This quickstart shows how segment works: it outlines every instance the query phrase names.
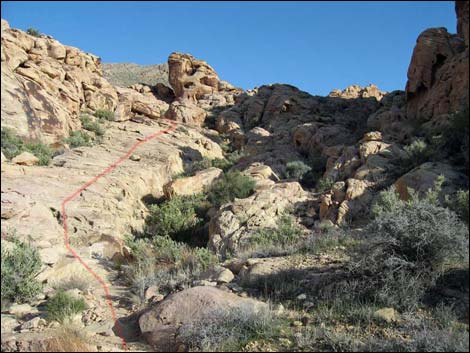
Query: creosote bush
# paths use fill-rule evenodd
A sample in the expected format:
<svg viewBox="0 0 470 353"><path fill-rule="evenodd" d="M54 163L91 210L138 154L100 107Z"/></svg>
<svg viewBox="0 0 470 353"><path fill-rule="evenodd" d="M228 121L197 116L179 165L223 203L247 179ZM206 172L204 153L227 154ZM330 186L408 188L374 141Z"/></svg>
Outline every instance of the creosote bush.
<svg viewBox="0 0 470 353"><path fill-rule="evenodd" d="M69 137L65 139L65 142L71 146L73 148L84 146L91 146L92 144L92 137L87 133L86 132L77 130L78 131L73 131L71 132Z"/></svg>
<svg viewBox="0 0 470 353"><path fill-rule="evenodd" d="M317 181L316 186L317 193L318 192L324 192L331 189L334 184L334 180L331 179L327 177L322 177Z"/></svg>
<svg viewBox="0 0 470 353"><path fill-rule="evenodd" d="M35 37L40 37L41 35L41 33L36 29L32 28L28 28L26 31L26 33Z"/></svg>
<svg viewBox="0 0 470 353"><path fill-rule="evenodd" d="M292 179L301 180L306 174L312 170L312 168L308 166L308 165L301 161L294 161L286 163L285 176L288 179Z"/></svg>
<svg viewBox="0 0 470 353"><path fill-rule="evenodd" d="M36 248L29 244L18 240L13 237L11 246L8 246L2 242L1 251L1 295L2 303L5 299L9 301L24 302L29 300L41 292L42 286L35 278L39 274L42 265L40 257Z"/></svg>
<svg viewBox="0 0 470 353"><path fill-rule="evenodd" d="M253 194L256 183L251 177L244 175L237 171L225 173L223 177L214 182L210 189L208 191L208 199L212 205L217 206L233 201L236 198L245 198Z"/></svg>
<svg viewBox="0 0 470 353"><path fill-rule="evenodd" d="M94 112L94 116L98 118L98 119L102 119L110 121L114 121L115 119L115 115L113 111L111 111L103 109L99 109Z"/></svg>
<svg viewBox="0 0 470 353"><path fill-rule="evenodd" d="M90 117L87 115L82 115L80 118L81 124L82 122L82 127L86 130L93 132L98 136L103 136L105 132L104 128L102 126L99 122L95 121L92 121Z"/></svg>
<svg viewBox="0 0 470 353"><path fill-rule="evenodd" d="M57 321L63 323L69 319L73 317L73 315L80 313L86 309L86 304L83 298L75 298L68 294L62 290L59 290L53 297L48 300L45 307L47 314L48 320L53 321Z"/></svg>

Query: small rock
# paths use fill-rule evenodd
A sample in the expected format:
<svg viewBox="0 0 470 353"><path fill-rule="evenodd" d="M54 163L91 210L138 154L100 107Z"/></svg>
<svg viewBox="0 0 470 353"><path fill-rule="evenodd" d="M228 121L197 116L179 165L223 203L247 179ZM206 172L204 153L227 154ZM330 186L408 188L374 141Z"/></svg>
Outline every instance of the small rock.
<svg viewBox="0 0 470 353"><path fill-rule="evenodd" d="M2 151L1 154L1 162L3 162L7 161L7 159L3 153Z"/></svg>
<svg viewBox="0 0 470 353"><path fill-rule="evenodd" d="M31 330L36 329L40 327L46 326L46 321L43 319L39 317L36 317L32 319L28 321L27 321L21 325L20 330Z"/></svg>
<svg viewBox="0 0 470 353"><path fill-rule="evenodd" d="M297 321L293 321L291 324L291 326L295 327L299 327L303 326L303 323L301 321L295 320Z"/></svg>
<svg viewBox="0 0 470 353"><path fill-rule="evenodd" d="M307 295L305 294L301 294L297 296L296 299L300 301L306 300L307 299Z"/></svg>
<svg viewBox="0 0 470 353"><path fill-rule="evenodd" d="M25 315L33 313L37 313L39 311L35 308L34 308L27 304L20 304L14 303L16 304L11 305L8 311L10 314L15 315L15 316L20 318L25 316Z"/></svg>
<svg viewBox="0 0 470 353"><path fill-rule="evenodd" d="M157 293L159 294L156 294L156 295L152 297L152 303L157 303L163 301L165 298L165 296L161 294Z"/></svg>
<svg viewBox="0 0 470 353"><path fill-rule="evenodd" d="M31 166L36 165L39 163L39 159L31 153L29 152L22 152L22 153L12 159L12 162L16 164L21 165Z"/></svg>
<svg viewBox="0 0 470 353"><path fill-rule="evenodd" d="M147 299L147 301L151 299L157 295L159 294L158 291L158 287L156 286L151 286L145 291L144 296L146 301Z"/></svg>
<svg viewBox="0 0 470 353"><path fill-rule="evenodd" d="M209 286L216 287L218 283L206 280L195 280L197 281L193 281L193 286Z"/></svg>
<svg viewBox="0 0 470 353"><path fill-rule="evenodd" d="M216 281L219 283L229 283L234 279L234 275L229 269L225 269L221 272L220 272L218 276Z"/></svg>
<svg viewBox="0 0 470 353"><path fill-rule="evenodd" d="M1 315L1 331L3 332L7 332L11 331L16 328L19 324L17 320L14 317L5 315Z"/></svg>
<svg viewBox="0 0 470 353"><path fill-rule="evenodd" d="M399 321L399 316L395 309L391 308L383 308L374 312L373 316L377 319L382 320L388 323L395 322Z"/></svg>
<svg viewBox="0 0 470 353"><path fill-rule="evenodd" d="M281 304L277 304L273 307L273 311L278 315L280 315L284 313L285 311L285 309L283 305Z"/></svg>
<svg viewBox="0 0 470 353"><path fill-rule="evenodd" d="M130 160L135 161L140 161L141 159L141 157L139 155L133 154L130 156Z"/></svg>

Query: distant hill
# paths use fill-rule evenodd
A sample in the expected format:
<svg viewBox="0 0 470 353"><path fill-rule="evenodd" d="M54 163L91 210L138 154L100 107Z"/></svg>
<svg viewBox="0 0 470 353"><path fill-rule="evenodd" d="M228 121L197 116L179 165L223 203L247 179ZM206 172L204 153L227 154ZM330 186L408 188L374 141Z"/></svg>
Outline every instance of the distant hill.
<svg viewBox="0 0 470 353"><path fill-rule="evenodd" d="M146 66L130 63L102 63L104 77L112 84L118 86L126 87L133 84L142 83L150 85L154 85L158 83L163 83L168 86L168 64L164 63L163 64L147 65Z"/></svg>

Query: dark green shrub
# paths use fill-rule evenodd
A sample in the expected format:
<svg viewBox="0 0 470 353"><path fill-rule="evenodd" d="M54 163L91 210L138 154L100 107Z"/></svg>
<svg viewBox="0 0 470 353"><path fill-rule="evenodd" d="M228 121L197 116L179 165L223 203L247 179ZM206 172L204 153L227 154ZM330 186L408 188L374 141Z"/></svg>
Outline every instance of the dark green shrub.
<svg viewBox="0 0 470 353"><path fill-rule="evenodd" d="M69 137L65 139L65 143L69 144L72 148L74 148L82 146L91 146L92 144L92 140L91 136L87 133L82 131L76 130L78 131L73 131L71 132Z"/></svg>
<svg viewBox="0 0 470 353"><path fill-rule="evenodd" d="M13 243L11 249L2 243L1 252L1 295L2 301L6 300L19 302L23 302L31 299L36 295L40 293L42 287L40 283L35 279L41 269L42 263L37 249L26 243L13 239Z"/></svg>
<svg viewBox="0 0 470 353"><path fill-rule="evenodd" d="M13 158L21 153L25 151L29 152L36 156L39 160L39 165L47 165L53 156L54 152L50 147L44 144L40 143L25 143L17 136L14 133L11 129L1 129L1 149L5 156L9 159Z"/></svg>
<svg viewBox="0 0 470 353"><path fill-rule="evenodd" d="M158 205L151 205L149 209L150 213L146 220L146 233L152 236L167 236L179 240L187 240L191 238L203 224L205 207L204 202L204 197L201 195L193 196L177 196Z"/></svg>
<svg viewBox="0 0 470 353"><path fill-rule="evenodd" d="M22 140L17 136L14 133L11 129L5 128L1 128L1 149L4 154L6 158L11 159L19 154L24 151L24 144Z"/></svg>
<svg viewBox="0 0 470 353"><path fill-rule="evenodd" d="M114 121L115 120L115 116L114 112L107 110L101 109L99 109L95 111L94 116L98 118L98 119L102 119L110 121Z"/></svg>
<svg viewBox="0 0 470 353"><path fill-rule="evenodd" d="M35 37L39 37L41 36L40 32L36 29L32 28L28 28L26 31L26 33Z"/></svg>
<svg viewBox="0 0 470 353"><path fill-rule="evenodd" d="M312 168L305 164L304 162L300 161L294 161L286 163L285 176L288 179L292 179L301 180L307 173L311 171Z"/></svg>
<svg viewBox="0 0 470 353"><path fill-rule="evenodd" d="M448 207L458 214L461 219L469 226L469 190L459 190L456 195L452 198L447 198L447 203Z"/></svg>
<svg viewBox="0 0 470 353"><path fill-rule="evenodd" d="M208 192L208 199L215 207L232 201L236 198L242 199L248 197L253 193L256 182L250 177L244 175L237 171L225 173L223 177L214 182L214 183Z"/></svg>
<svg viewBox="0 0 470 353"><path fill-rule="evenodd" d="M80 313L86 309L86 304L83 298L75 298L68 294L62 290L59 290L53 297L48 300L45 307L47 315L48 320L53 321L57 321L62 323L69 319L74 315Z"/></svg>
<svg viewBox="0 0 470 353"><path fill-rule="evenodd" d="M86 130L93 132L98 136L103 136L105 132L104 128L96 121L92 121L90 117L87 115L82 115L80 118L81 124L82 122L82 127Z"/></svg>
<svg viewBox="0 0 470 353"><path fill-rule="evenodd" d="M335 182L331 179L327 177L325 178L323 178L323 177L319 179L316 184L316 188L317 192L323 192L327 191L331 189Z"/></svg>

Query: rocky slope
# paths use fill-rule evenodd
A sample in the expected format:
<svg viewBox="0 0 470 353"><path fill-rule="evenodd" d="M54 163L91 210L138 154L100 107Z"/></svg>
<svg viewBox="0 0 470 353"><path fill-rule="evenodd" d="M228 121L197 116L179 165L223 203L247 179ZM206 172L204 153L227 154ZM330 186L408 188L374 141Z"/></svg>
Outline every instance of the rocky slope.
<svg viewBox="0 0 470 353"><path fill-rule="evenodd" d="M144 84L150 86L154 86L159 83L168 86L168 64L140 65L129 63L103 63L102 65L104 77L113 85L116 86L127 87L136 84Z"/></svg>
<svg viewBox="0 0 470 353"><path fill-rule="evenodd" d="M451 114L468 106L468 2L456 2L457 34L453 35L441 28L425 30L419 37L410 63L406 91L384 92L374 85L333 90L327 97L313 96L290 85L275 84L244 91L222 80L208 63L183 53L171 53L166 66L139 67L129 64L101 64L100 58L60 43L48 36L33 36L12 28L2 19L2 128L8 128L25 141L40 141L58 152L48 166L36 166L38 161L2 158L1 213L2 236L13 233L19 240L29 240L39 251L42 267L37 279L44 284L44 294L37 297L27 306L10 305L4 310L2 302L2 351L30 351L45 349L57 323L44 320L44 304L60 284L80 278L87 283L87 290L72 288L72 292L86 299L89 308L74 320L94 350L121 350L118 332L109 312L102 287L68 252L64 245L61 205L64 199L116 161L136 142L177 122L177 130L144 143L118 167L85 190L67 206L68 227L72 246L90 268L109 284L112 300L131 350L187 350L189 344L184 334L207 316L239 310L264 314L268 307L260 300L268 289L259 287L280 281L300 310L278 306L274 310L292 322L293 329L283 329L273 345L244 347L266 351L300 349L301 341L294 331L316 319L307 312L315 303L303 292L327 285L332 278L344 276L345 254L340 246L329 254L279 253L276 257L252 258L245 248L264 230L275 230L284 214L290 214L301 236L309 239L321 236L326 228L349 225L352 233L359 232L379 191L394 184L403 199L409 197L408 186L425 193L442 174L447 178L441 194L451 194L460 187L468 187L468 171L448 159L421 162L411 168L399 169L397 161L406 160L408 146L428 129L449 124ZM141 311L132 302L132 291L123 280L123 266L134 264L140 254L125 241L126 235L140 235L144 231L150 204L161 204L179 195L196 195L224 176L222 169L209 167L190 176L176 176L204 159L228 159L236 153L239 157L230 170L238 170L257 181L251 196L222 204L207 211L207 248L220 262L185 284L177 284L166 298L158 286L144 285L141 292L149 305ZM64 141L72 132L84 130L83 114L93 115L101 110L113 111L115 119L104 123L104 135L94 146L71 147ZM309 179L290 176L288 162L301 162L313 166ZM11 239L2 239L2 247L12 247ZM287 288L288 279L297 281L295 288ZM188 256L192 267L197 266L191 252ZM164 269L171 264L164 262L158 265Z"/></svg>

